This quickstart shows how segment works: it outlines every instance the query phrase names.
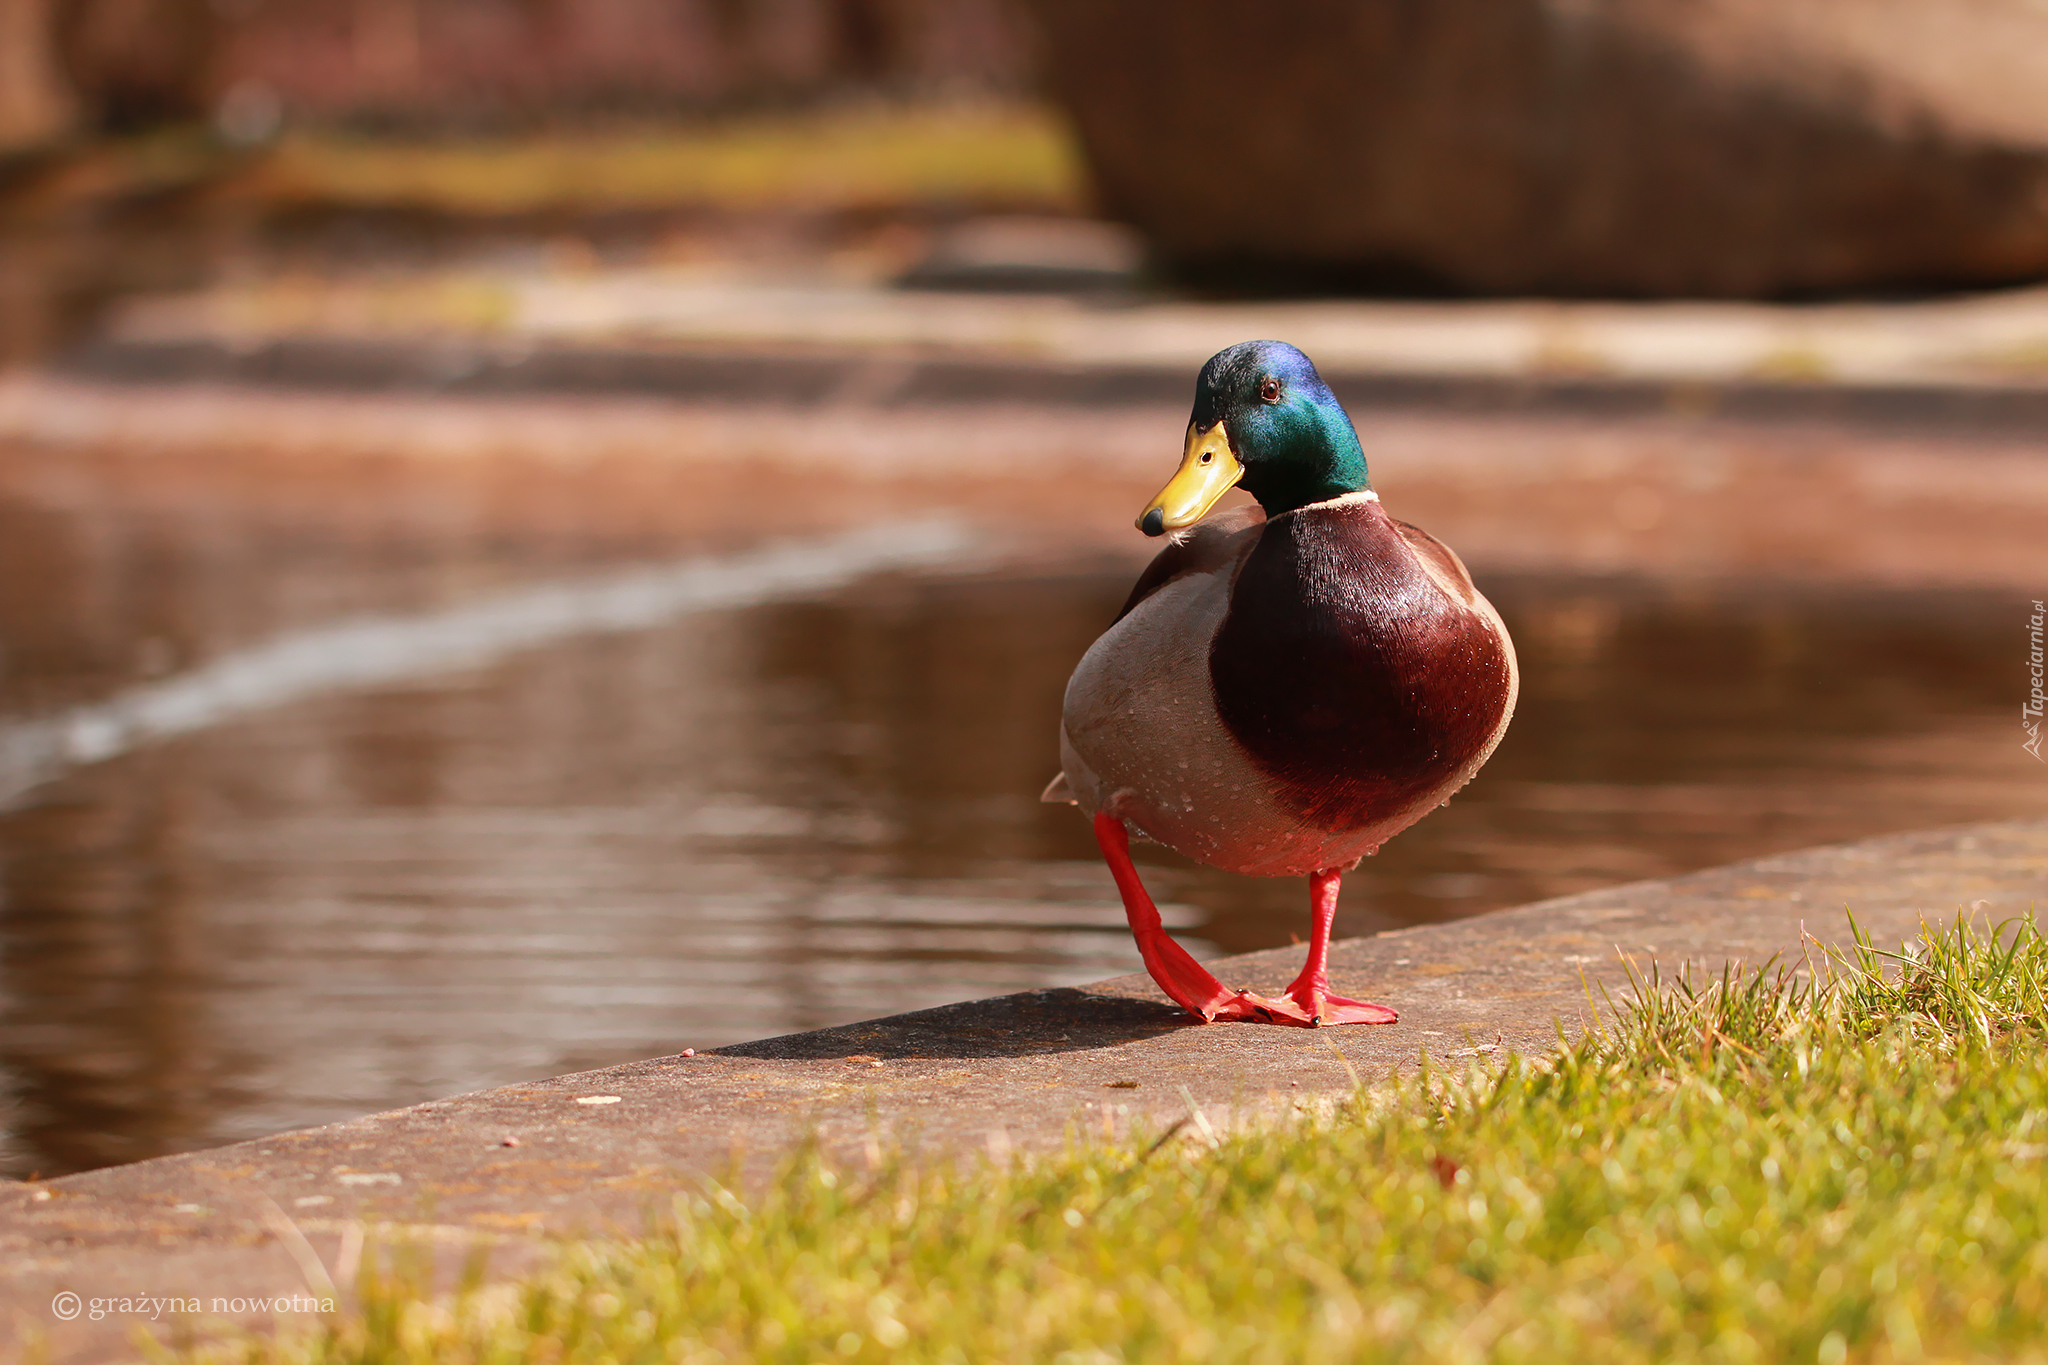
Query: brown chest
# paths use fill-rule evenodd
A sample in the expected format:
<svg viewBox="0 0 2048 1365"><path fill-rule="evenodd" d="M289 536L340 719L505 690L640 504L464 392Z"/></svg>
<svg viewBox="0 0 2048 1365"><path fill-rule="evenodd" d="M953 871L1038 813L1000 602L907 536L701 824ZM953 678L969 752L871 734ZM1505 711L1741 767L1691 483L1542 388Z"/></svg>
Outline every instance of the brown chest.
<svg viewBox="0 0 2048 1365"><path fill-rule="evenodd" d="M1484 757L1497 737L1513 692L1512 657L1492 614L1454 594L1426 570L1400 529L1373 500L1307 508L1272 518L1236 577L1228 610L1210 648L1209 666L1218 715L1232 738L1278 787L1278 795L1304 822L1332 832L1376 823L1456 782Z"/></svg>

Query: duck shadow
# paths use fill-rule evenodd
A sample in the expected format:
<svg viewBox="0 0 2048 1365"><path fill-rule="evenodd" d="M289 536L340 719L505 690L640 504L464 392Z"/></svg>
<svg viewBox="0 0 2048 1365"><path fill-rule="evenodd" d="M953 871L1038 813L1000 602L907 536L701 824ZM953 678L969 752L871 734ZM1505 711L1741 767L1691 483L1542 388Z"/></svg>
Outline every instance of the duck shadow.
<svg viewBox="0 0 2048 1365"><path fill-rule="evenodd" d="M1157 1001L1101 994L1075 988L1055 988L954 1004L837 1027L738 1044L716 1050L718 1055L767 1060L839 1060L863 1056L878 1060L1000 1058L1107 1049L1201 1025L1199 1021L1176 1006Z"/></svg>

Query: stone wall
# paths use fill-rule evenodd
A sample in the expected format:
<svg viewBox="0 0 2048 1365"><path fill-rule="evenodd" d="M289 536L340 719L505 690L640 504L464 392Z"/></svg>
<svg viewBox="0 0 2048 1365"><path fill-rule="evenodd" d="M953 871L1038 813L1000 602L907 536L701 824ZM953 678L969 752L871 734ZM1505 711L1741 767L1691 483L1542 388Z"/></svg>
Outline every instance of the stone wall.
<svg viewBox="0 0 2048 1365"><path fill-rule="evenodd" d="M1436 292L1766 296L2017 281L2048 273L2048 10L2024 0L1309 0L1256 10L1228 0L1032 0L1044 32L1048 77L1077 122L1106 209L1142 229L1166 264L1228 287L1305 286Z"/></svg>

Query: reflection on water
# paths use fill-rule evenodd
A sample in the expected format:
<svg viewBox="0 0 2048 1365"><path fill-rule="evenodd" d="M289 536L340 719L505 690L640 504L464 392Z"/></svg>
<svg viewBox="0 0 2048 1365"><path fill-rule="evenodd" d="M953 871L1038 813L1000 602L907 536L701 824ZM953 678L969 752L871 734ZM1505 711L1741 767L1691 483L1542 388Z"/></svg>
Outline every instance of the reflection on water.
<svg viewBox="0 0 2048 1365"><path fill-rule="evenodd" d="M56 1173L320 1122L466 1089L971 997L1134 970L1138 960L1082 819L1034 800L1054 765L1054 726L1066 672L1124 596L1125 575L880 576L814 600L703 613L653 628L547 645L483 668L289 704L72 772L0 822L0 1076L10 1096L5 1169ZM2011 733L2018 604L1482 575L1520 643L1527 681L1515 728L1479 782L1348 880L1340 932L1358 934L1837 838L2031 810L2043 784ZM180 594L178 579L77 555L72 576L10 577L0 609L8 653L0 692L11 715L83 699L156 668L137 640L221 638L194 620L265 589ZM1200 954L1284 944L1307 927L1305 885L1215 875L1153 851L1151 876L1172 924Z"/></svg>

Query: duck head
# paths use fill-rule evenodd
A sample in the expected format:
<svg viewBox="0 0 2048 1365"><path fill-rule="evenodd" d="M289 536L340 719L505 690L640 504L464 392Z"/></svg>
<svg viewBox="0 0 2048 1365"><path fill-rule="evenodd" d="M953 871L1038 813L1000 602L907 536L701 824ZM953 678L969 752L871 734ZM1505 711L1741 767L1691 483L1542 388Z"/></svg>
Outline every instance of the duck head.
<svg viewBox="0 0 2048 1365"><path fill-rule="evenodd" d="M1138 518L1138 527L1152 537L1195 524L1233 486L1242 485L1271 516L1370 487L1363 450L1348 415L1305 354L1287 343L1251 340L1219 352L1202 367L1181 468Z"/></svg>

